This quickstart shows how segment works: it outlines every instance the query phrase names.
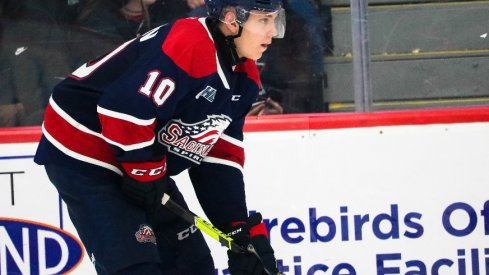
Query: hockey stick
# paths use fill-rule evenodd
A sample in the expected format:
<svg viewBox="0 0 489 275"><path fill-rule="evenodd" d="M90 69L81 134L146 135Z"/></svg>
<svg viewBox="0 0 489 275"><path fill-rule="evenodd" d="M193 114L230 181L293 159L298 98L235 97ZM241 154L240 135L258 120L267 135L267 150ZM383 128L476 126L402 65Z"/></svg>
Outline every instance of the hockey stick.
<svg viewBox="0 0 489 275"><path fill-rule="evenodd" d="M215 227L210 223L202 218L191 212L185 209L171 199L169 195L165 193L162 199L162 204L168 208L171 211L189 223L194 225L203 232L219 242L226 247L232 251L237 253L241 253L247 251L252 253L261 261L260 257L254 248L252 244L249 244L246 249L235 243L233 239ZM265 268L266 274L273 274L271 273ZM275 275L284 275L283 273L279 272Z"/></svg>

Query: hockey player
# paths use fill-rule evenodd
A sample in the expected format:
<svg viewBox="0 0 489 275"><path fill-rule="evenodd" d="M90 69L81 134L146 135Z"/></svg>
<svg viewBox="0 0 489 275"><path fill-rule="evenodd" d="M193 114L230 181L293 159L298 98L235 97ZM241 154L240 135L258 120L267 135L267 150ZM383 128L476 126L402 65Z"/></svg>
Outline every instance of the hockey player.
<svg viewBox="0 0 489 275"><path fill-rule="evenodd" d="M35 158L36 163L44 165L48 176L66 203L72 221L96 269L99 274L214 274L214 266L209 249L201 233L161 205L162 194L167 193L177 202L187 208L185 201L171 177L187 169L198 199L207 216L215 226L226 232L233 232L233 237L241 245L252 243L258 252L261 262L253 254L228 252L230 274L262 274L265 268L273 273L278 272L273 250L268 240L266 226L260 221L248 216L243 178L244 151L242 145L244 119L259 90L259 75L255 62L272 42L272 37L284 35L284 14L280 0L208 0L206 4L209 14L207 18L186 18L154 29L142 36L125 43L106 55L84 64L55 87L46 110L42 129L43 133Z"/></svg>

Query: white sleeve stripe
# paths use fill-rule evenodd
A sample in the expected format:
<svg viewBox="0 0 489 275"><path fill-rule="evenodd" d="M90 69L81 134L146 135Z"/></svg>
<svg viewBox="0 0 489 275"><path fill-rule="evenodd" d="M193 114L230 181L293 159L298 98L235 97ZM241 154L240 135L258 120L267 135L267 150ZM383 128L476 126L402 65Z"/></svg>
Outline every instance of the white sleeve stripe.
<svg viewBox="0 0 489 275"><path fill-rule="evenodd" d="M226 141L236 146L243 148L243 142L239 140L225 134L222 134L220 138L221 138Z"/></svg>
<svg viewBox="0 0 489 275"><path fill-rule="evenodd" d="M239 170L243 173L243 167L237 163L232 161L227 160L213 157L206 157L202 160L203 162L219 164L230 166L235 168Z"/></svg>
<svg viewBox="0 0 489 275"><path fill-rule="evenodd" d="M110 110L104 108L99 106L97 106L97 112L104 115L115 118L130 122L137 125L143 126L147 126L152 124L155 120L155 118L144 120L145 119L140 119L130 115Z"/></svg>
<svg viewBox="0 0 489 275"><path fill-rule="evenodd" d="M65 112L57 105L52 97L51 97L49 101L51 106L55 112L71 125L75 128L81 131L105 140L106 142L119 147L125 151L128 151L143 148L153 144L155 139L154 136L151 140L136 144L126 145L121 144L111 140L101 134L91 130L85 126L75 120L71 117Z"/></svg>
<svg viewBox="0 0 489 275"><path fill-rule="evenodd" d="M154 136L151 140L135 144L128 145L124 145L116 142L107 138L108 137L104 137L104 139L106 142L111 144L117 146L125 151L129 151L143 148L152 145L154 142L155 138Z"/></svg>
<svg viewBox="0 0 489 275"><path fill-rule="evenodd" d="M91 130L85 126L78 122L70 116L63 110L58 106L52 97L50 97L49 101L51 106L55 112L67 122L75 128L79 130L88 134L96 136L103 139L106 138L101 135L101 134Z"/></svg>
<svg viewBox="0 0 489 275"><path fill-rule="evenodd" d="M44 127L44 125L42 125L42 131L45 137L57 148L62 152L67 155L73 158L78 160L105 168L110 170L120 175L121 176L123 175L122 171L115 166L105 162L92 158L83 155L69 149L64 146L54 138L50 135Z"/></svg>

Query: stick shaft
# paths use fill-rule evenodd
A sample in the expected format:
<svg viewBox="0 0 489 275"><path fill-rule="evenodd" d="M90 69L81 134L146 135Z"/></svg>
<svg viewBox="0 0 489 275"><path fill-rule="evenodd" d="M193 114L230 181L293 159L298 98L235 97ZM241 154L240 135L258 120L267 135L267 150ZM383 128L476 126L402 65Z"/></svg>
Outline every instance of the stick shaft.
<svg viewBox="0 0 489 275"><path fill-rule="evenodd" d="M162 199L162 204L166 206L170 211L179 216L186 221L191 224L193 224L199 229L214 239L220 242L224 246L234 252L239 253L246 251L253 253L261 262L261 258L255 249L250 243L246 249L235 243L232 238L228 236L224 233L202 218L191 212L185 209L171 199L170 196L165 193ZM266 273L273 274L266 269L265 268ZM277 275L284 275L280 271Z"/></svg>
<svg viewBox="0 0 489 275"><path fill-rule="evenodd" d="M185 209L175 202L165 193L162 200L162 204L164 205L171 211L182 218L189 223L195 225L199 229L214 239L218 241L232 251L238 253L245 250L240 246L235 243L232 238L228 236L224 233L202 218L189 211Z"/></svg>

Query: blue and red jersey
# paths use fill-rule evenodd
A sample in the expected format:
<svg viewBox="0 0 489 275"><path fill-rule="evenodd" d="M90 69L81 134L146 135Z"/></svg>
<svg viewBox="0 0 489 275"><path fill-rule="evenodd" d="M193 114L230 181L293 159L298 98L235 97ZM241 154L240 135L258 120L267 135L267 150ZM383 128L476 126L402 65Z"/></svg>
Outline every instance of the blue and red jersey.
<svg viewBox="0 0 489 275"><path fill-rule="evenodd" d="M242 170L244 165L243 128L245 117L259 90L259 74L254 60L245 60L238 64L230 64L226 47L222 47L224 37L203 18L186 18L154 29L142 36L126 42L108 54L84 64L55 87L46 109L42 137L35 159L38 164L55 163L71 167L93 177L104 177L110 174L122 176L130 170L137 171L131 175L141 182L153 180L164 175L176 175L187 169L200 202L209 219L216 225L227 223L234 220L244 220L247 216Z"/></svg>

